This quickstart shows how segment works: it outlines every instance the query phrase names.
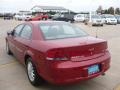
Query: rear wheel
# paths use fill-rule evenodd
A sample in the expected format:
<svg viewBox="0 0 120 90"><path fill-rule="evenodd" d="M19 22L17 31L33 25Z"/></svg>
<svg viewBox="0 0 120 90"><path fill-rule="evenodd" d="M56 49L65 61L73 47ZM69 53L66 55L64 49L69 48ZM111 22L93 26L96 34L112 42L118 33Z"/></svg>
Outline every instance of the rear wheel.
<svg viewBox="0 0 120 90"><path fill-rule="evenodd" d="M43 18L41 19L45 21L46 19L47 18Z"/></svg>
<svg viewBox="0 0 120 90"><path fill-rule="evenodd" d="M42 78L41 80L34 65L32 62L32 60L33 59L29 58L28 57L26 65L27 67L27 72L28 78L31 84L35 86L38 86L41 82L42 84Z"/></svg>

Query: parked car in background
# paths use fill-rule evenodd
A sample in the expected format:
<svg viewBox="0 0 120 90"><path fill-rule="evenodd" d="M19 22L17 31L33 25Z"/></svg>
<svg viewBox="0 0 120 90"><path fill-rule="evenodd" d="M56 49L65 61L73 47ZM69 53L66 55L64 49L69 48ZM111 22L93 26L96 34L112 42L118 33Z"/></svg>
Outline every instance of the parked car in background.
<svg viewBox="0 0 120 90"><path fill-rule="evenodd" d="M40 16L33 16L31 17L26 19L26 21L37 21L42 20L42 17Z"/></svg>
<svg viewBox="0 0 120 90"><path fill-rule="evenodd" d="M96 25L104 26L103 25L104 23L102 18L98 15L92 15L91 18L91 22L93 26Z"/></svg>
<svg viewBox="0 0 120 90"><path fill-rule="evenodd" d="M109 24L116 25L117 24L117 20L114 15L106 14L101 16L104 21L105 24Z"/></svg>
<svg viewBox="0 0 120 90"><path fill-rule="evenodd" d="M37 21L42 20L46 20L50 17L46 14L38 14L36 15L31 17L26 20L27 21Z"/></svg>
<svg viewBox="0 0 120 90"><path fill-rule="evenodd" d="M0 13L0 17L4 17L4 13Z"/></svg>
<svg viewBox="0 0 120 90"><path fill-rule="evenodd" d="M13 31L7 33L6 42L6 48L8 55L13 54L21 63L25 65L27 72L28 78L32 85L36 85L44 83L42 82L42 78L50 83L60 85L73 83L82 81L97 77L103 74L109 69L110 65L110 55L108 50L107 41L98 38L92 37L90 36L79 27L75 26L72 24L66 22L52 21L32 21L30 22L25 22L19 25L13 29Z"/></svg>
<svg viewBox="0 0 120 90"><path fill-rule="evenodd" d="M21 14L16 14L14 17L15 20L19 20L19 17L21 20Z"/></svg>
<svg viewBox="0 0 120 90"><path fill-rule="evenodd" d="M14 16L15 20L27 20L27 19L32 17L32 15L30 14L17 14Z"/></svg>
<svg viewBox="0 0 120 90"><path fill-rule="evenodd" d="M117 18L117 23L120 24L120 15L115 15L116 20Z"/></svg>
<svg viewBox="0 0 120 90"><path fill-rule="evenodd" d="M52 19L52 15L50 14L48 14L48 19Z"/></svg>
<svg viewBox="0 0 120 90"><path fill-rule="evenodd" d="M4 13L3 17L4 15L4 20L8 20L13 19L14 14L8 13Z"/></svg>
<svg viewBox="0 0 120 90"><path fill-rule="evenodd" d="M68 14L70 13L66 14L59 14L53 15L55 16L51 19L58 21L64 21L73 23L74 21L74 14Z"/></svg>
<svg viewBox="0 0 120 90"><path fill-rule="evenodd" d="M85 20L85 15L83 14L78 14L74 16L74 21L79 22L84 22Z"/></svg>
<svg viewBox="0 0 120 90"><path fill-rule="evenodd" d="M27 15L26 14L24 20L26 21L33 16L30 14Z"/></svg>

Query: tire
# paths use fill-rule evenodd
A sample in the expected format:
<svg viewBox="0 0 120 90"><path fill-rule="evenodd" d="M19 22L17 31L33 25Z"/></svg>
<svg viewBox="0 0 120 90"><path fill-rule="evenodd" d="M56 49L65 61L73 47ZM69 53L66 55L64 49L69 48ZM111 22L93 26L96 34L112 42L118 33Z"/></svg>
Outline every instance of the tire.
<svg viewBox="0 0 120 90"><path fill-rule="evenodd" d="M13 55L13 54L10 49L9 46L8 42L6 42L6 51L8 55Z"/></svg>
<svg viewBox="0 0 120 90"><path fill-rule="evenodd" d="M47 18L43 18L41 19L45 21L46 19Z"/></svg>
<svg viewBox="0 0 120 90"><path fill-rule="evenodd" d="M39 84L43 82L43 81L38 74L34 64L32 63L32 59L29 57L27 60L26 64L27 74L28 78L30 82L33 86L38 86L41 85Z"/></svg>

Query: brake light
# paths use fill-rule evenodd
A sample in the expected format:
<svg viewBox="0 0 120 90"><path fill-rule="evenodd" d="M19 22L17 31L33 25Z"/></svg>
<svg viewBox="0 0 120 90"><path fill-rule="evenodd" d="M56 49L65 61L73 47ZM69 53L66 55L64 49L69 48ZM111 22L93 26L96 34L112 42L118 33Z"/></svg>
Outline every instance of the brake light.
<svg viewBox="0 0 120 90"><path fill-rule="evenodd" d="M58 50L51 50L47 52L46 57L47 60L69 60L69 58L67 54L64 54L66 53L62 50L56 49Z"/></svg>

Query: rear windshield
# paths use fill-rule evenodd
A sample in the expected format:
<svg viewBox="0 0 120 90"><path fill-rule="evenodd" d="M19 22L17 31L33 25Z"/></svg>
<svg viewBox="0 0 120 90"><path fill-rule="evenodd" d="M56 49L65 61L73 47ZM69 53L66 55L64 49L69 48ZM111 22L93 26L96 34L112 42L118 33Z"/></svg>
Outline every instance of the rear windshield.
<svg viewBox="0 0 120 90"><path fill-rule="evenodd" d="M81 29L80 28L68 23L60 22L55 23L57 22L53 23L55 22L51 23L45 23L39 24L40 30L41 30L43 34L45 39L47 40L60 39L70 38L81 37L87 36L88 34Z"/></svg>

